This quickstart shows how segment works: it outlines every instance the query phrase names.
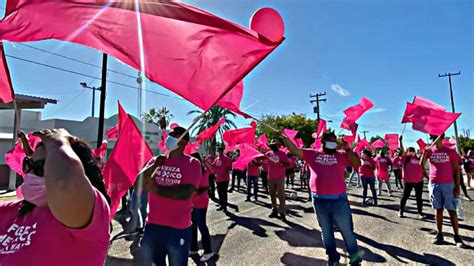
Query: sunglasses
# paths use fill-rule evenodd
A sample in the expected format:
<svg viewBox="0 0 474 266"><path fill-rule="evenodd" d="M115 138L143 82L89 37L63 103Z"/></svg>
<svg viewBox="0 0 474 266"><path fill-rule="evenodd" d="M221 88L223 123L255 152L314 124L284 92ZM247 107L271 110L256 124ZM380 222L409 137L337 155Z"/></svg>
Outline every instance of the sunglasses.
<svg viewBox="0 0 474 266"><path fill-rule="evenodd" d="M23 166L23 171L26 173L33 172L35 175L40 176L44 176L44 170L45 160L41 160L35 161L30 157L29 158L28 156L24 158L22 166Z"/></svg>

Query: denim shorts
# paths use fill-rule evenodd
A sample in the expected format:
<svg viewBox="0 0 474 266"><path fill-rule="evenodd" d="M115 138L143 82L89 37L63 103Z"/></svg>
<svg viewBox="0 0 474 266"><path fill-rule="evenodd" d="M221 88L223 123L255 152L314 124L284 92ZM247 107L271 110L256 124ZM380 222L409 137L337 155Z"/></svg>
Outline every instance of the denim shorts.
<svg viewBox="0 0 474 266"><path fill-rule="evenodd" d="M433 209L440 209L455 210L454 199L454 194L453 196L454 188L454 184L450 183L434 183L430 182L428 187L429 189L430 201Z"/></svg>

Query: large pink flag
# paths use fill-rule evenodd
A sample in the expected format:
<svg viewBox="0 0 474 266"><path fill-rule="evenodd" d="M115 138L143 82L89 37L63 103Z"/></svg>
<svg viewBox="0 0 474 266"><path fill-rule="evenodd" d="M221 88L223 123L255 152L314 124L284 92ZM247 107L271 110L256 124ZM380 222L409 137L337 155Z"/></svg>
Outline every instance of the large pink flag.
<svg viewBox="0 0 474 266"><path fill-rule="evenodd" d="M256 128L252 127L246 127L248 128L243 128L232 130L225 131L223 135L223 138L229 147L234 146L238 144L242 144L246 143L253 144L255 143L255 136Z"/></svg>
<svg viewBox="0 0 474 266"><path fill-rule="evenodd" d="M245 144L239 146L240 155L237 160L233 163L232 164L232 168L235 169L242 170L242 171L246 169L247 165L253 160L259 157L265 156L263 154L250 146L250 145Z"/></svg>
<svg viewBox="0 0 474 266"><path fill-rule="evenodd" d="M216 133L219 130L220 126L226 122L226 119L224 118L220 118L217 123L201 132L196 137L197 140L202 143L206 140L212 138Z"/></svg>
<svg viewBox="0 0 474 266"><path fill-rule="evenodd" d="M23 161L26 156L22 143L19 141L17 141L13 149L7 152L4 156L6 164L14 171L20 175L24 177L24 173L22 168L23 164ZM28 142L30 146L34 151L35 149L37 144L41 142L41 138L31 135L33 134L28 134Z"/></svg>
<svg viewBox="0 0 474 266"><path fill-rule="evenodd" d="M354 152L359 153L364 149L370 149L371 147L370 143L365 138L361 140L357 143L355 149L354 147Z"/></svg>
<svg viewBox="0 0 474 266"><path fill-rule="evenodd" d="M396 150L399 146L399 135L397 134L385 134L384 140L389 144L389 147L391 151Z"/></svg>
<svg viewBox="0 0 474 266"><path fill-rule="evenodd" d="M121 129L124 125L127 119L128 115L123 108L120 103L119 101L118 104L118 121L117 125L116 125L108 130L107 130L105 134L109 140L116 140L120 134Z"/></svg>
<svg viewBox="0 0 474 266"><path fill-rule="evenodd" d="M0 39L15 42L26 42L52 39L72 42L93 48L115 57L122 62L144 73L151 80L176 93L206 111L215 104L281 43L284 37L272 41L256 32L189 5L175 1L101 1L53 0L8 0L7 3L12 13L4 18L0 25ZM273 17L264 24L271 24ZM282 19L276 14L277 19Z"/></svg>
<svg viewBox="0 0 474 266"><path fill-rule="evenodd" d="M433 135L440 135L444 133L456 120L462 113L453 113L440 110L432 109L407 103L407 107L410 111L409 122L412 122L412 129Z"/></svg>
<svg viewBox="0 0 474 266"><path fill-rule="evenodd" d="M3 45L4 44L0 42L0 103L8 103L13 101L14 99L14 95L12 85L8 68L5 56Z"/></svg>
<svg viewBox="0 0 474 266"><path fill-rule="evenodd" d="M446 109L442 106L431 101L418 96L415 96L414 101L413 99L413 104L419 106L427 107L428 108L437 110L446 111Z"/></svg>
<svg viewBox="0 0 474 266"><path fill-rule="evenodd" d="M120 200L130 187L134 185L137 175L147 161L151 159L153 154L147 143L143 138L139 130L131 118L128 116L121 133L105 165L103 173L108 192L111 199L110 218L113 219L120 202Z"/></svg>
<svg viewBox="0 0 474 266"><path fill-rule="evenodd" d="M284 133L289 139L294 140L296 136L298 133L298 131L290 129L284 129L283 133Z"/></svg>
<svg viewBox="0 0 474 266"><path fill-rule="evenodd" d="M243 82L241 81L228 93L216 104L231 111L245 118L251 118L251 116L245 113L240 110L240 106L243 95L243 88L244 90Z"/></svg>
<svg viewBox="0 0 474 266"><path fill-rule="evenodd" d="M316 135L312 137L317 138L321 138L324 132L325 133L327 130L327 123L324 119L320 119L318 123Z"/></svg>
<svg viewBox="0 0 474 266"><path fill-rule="evenodd" d="M413 122L414 117L416 116L416 112L420 112L420 110L424 110L429 109L433 110L446 111L446 109L442 106L431 101L418 96L415 96L413 102L411 103L407 103L405 111L403 116L402 123ZM419 107L425 107L423 108L417 108Z"/></svg>
<svg viewBox="0 0 474 266"><path fill-rule="evenodd" d="M270 148L268 146L268 142L267 138L265 134L263 134L257 139L256 144L257 148L266 149L264 150L269 150Z"/></svg>

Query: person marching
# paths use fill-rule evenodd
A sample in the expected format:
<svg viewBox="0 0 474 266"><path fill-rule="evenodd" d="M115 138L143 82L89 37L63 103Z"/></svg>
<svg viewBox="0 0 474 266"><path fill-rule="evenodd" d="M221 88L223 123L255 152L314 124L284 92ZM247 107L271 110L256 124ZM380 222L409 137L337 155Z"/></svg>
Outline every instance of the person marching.
<svg viewBox="0 0 474 266"><path fill-rule="evenodd" d="M332 132L327 132L322 135L321 141L322 145L322 150L306 149L301 149L295 146L287 136L282 136L283 141L287 148L297 157L307 162L311 170L311 174L310 185L312 193L313 205L316 215L318 221L322 231L322 237L330 265L338 265L340 259L340 255L336 249L336 241L334 235L334 225L337 226L343 237L346 247L346 249L350 256L350 265L356 265L360 264L361 260L353 227L353 223L351 211L347 195L347 191L344 174L346 166L359 167L361 164L360 158L352 151L347 143L343 140L338 146L336 135Z"/></svg>
<svg viewBox="0 0 474 266"><path fill-rule="evenodd" d="M390 169L392 165L392 163L389 157L387 156L385 151L381 150L380 149L379 155L375 158L377 171L378 187L379 191L378 192L378 196L382 195L382 186L385 182L390 198L392 194L390 182Z"/></svg>
<svg viewBox="0 0 474 266"><path fill-rule="evenodd" d="M286 221L286 210L285 179L285 175L286 167L290 164L287 156L284 152L279 150L279 145L276 141L272 141L269 145L271 151L265 154L268 159L268 180L269 192L271 199L272 207L272 211L269 217L272 218L278 218L279 214L283 221ZM279 207L277 204L277 197L279 201Z"/></svg>
<svg viewBox="0 0 474 266"><path fill-rule="evenodd" d="M397 189L403 189L402 177L403 159L403 152L399 149L397 149L394 154L394 156L392 160L393 164L393 171L395 178L395 182Z"/></svg>
<svg viewBox="0 0 474 266"><path fill-rule="evenodd" d="M172 129L166 141L166 146L169 152L167 157L162 155L154 157L150 160L140 173L143 178L143 186L149 193L149 212L143 238L140 243L139 256L135 256L137 260L134 265L150 265L154 262L157 266L166 265L166 256L170 265L183 266L187 265L192 237L192 221L193 197L201 181L202 173L201 165L198 159L184 154L184 150L189 141L189 134L184 128L177 126Z"/></svg>
<svg viewBox="0 0 474 266"><path fill-rule="evenodd" d="M415 189L415 193L418 215L419 219L423 219L424 217L422 210L423 202L422 203L423 183L423 178L425 174L423 168L420 164L420 160L419 156L417 156L415 148L409 147L405 153L403 143L402 143L404 137L400 136L400 149L402 156L403 173L404 188L402 197L400 203L399 217L404 218L404 211L406 203L411 193L412 189Z"/></svg>
<svg viewBox="0 0 474 266"><path fill-rule="evenodd" d="M434 142L434 146L425 149L421 161L421 166L424 166L429 161L429 188L430 200L432 207L435 211L437 230L437 234L431 243L439 245L444 243L443 230L443 213L444 209L448 210L449 215L454 234L454 238L455 244L459 247L465 247L465 246L459 234L459 228L458 219L454 202L454 196L459 196L460 192L460 168L456 156L456 151L447 147L442 144L442 139L444 139L444 133L440 136L430 135L430 139Z"/></svg>

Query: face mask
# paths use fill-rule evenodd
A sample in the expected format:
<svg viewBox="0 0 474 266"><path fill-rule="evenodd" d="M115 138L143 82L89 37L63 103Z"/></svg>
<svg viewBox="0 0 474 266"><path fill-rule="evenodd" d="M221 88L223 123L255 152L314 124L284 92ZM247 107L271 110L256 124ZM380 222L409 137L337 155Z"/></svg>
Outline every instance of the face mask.
<svg viewBox="0 0 474 266"><path fill-rule="evenodd" d="M45 183L45 179L29 172L28 174L26 174L24 183L21 186L21 191L25 200L33 204L38 207L47 207L47 193Z"/></svg>
<svg viewBox="0 0 474 266"><path fill-rule="evenodd" d="M333 150L337 148L337 143L335 142L325 142L325 148L332 150Z"/></svg>
<svg viewBox="0 0 474 266"><path fill-rule="evenodd" d="M168 136L168 137L165 144L167 149L171 152L172 151L176 150L178 147L178 139L171 136Z"/></svg>

